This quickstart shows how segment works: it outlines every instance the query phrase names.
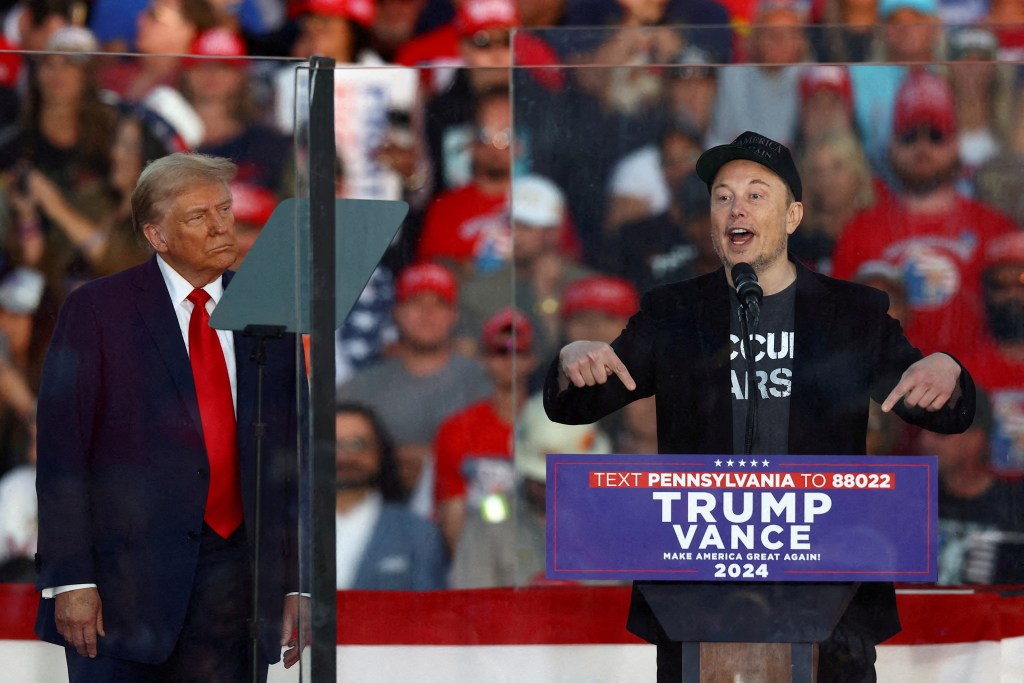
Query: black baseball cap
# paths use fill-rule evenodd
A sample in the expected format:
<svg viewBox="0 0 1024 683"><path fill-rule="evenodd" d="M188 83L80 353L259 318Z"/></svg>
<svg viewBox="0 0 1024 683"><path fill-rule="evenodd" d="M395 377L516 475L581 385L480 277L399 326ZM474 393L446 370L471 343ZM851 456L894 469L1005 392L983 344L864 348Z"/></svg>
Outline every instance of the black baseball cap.
<svg viewBox="0 0 1024 683"><path fill-rule="evenodd" d="M758 133L747 131L738 136L732 143L718 146L706 150L697 160L696 171L701 180L707 184L709 192L716 176L721 167L730 161L739 160L749 160L767 167L781 177L788 186L797 201L802 201L802 185L799 174L789 149L784 145Z"/></svg>

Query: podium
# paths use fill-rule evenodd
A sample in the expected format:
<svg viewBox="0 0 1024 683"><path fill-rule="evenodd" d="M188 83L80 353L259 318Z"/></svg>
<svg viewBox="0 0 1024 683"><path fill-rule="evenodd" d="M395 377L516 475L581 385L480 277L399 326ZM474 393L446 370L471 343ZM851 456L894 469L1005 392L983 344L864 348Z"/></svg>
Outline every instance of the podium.
<svg viewBox="0 0 1024 683"><path fill-rule="evenodd" d="M743 681L814 683L817 665L817 643L828 638L858 588L857 583L776 583L716 584L694 583L641 583L637 586L668 638L682 643L683 683L711 683Z"/></svg>

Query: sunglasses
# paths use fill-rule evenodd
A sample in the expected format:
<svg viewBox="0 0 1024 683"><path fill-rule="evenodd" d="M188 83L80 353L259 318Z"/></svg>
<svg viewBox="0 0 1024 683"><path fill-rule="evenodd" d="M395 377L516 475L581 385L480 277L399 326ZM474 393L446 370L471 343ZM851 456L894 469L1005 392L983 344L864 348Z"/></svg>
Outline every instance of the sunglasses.
<svg viewBox="0 0 1024 683"><path fill-rule="evenodd" d="M492 47L498 47L509 48L511 41L511 37L509 32L491 32L481 29L467 39L473 46L479 49L486 49Z"/></svg>
<svg viewBox="0 0 1024 683"><path fill-rule="evenodd" d="M927 141L933 144L938 144L943 142L950 136L945 132L933 127L922 127L902 133L898 137L899 142L904 145L911 145L923 140Z"/></svg>
<svg viewBox="0 0 1024 683"><path fill-rule="evenodd" d="M512 132L510 128L495 130L486 127L478 129L477 134L478 141L483 144L492 146L499 150L506 150L511 146Z"/></svg>

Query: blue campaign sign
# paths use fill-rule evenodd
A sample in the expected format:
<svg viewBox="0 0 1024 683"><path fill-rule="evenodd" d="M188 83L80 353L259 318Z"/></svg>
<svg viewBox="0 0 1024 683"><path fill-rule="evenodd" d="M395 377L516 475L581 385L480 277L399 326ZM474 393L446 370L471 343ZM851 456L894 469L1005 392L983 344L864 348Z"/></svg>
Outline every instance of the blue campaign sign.
<svg viewBox="0 0 1024 683"><path fill-rule="evenodd" d="M856 457L830 456L552 455L547 459L547 577L552 580L837 581L935 582L937 574L937 457L931 456Z"/></svg>

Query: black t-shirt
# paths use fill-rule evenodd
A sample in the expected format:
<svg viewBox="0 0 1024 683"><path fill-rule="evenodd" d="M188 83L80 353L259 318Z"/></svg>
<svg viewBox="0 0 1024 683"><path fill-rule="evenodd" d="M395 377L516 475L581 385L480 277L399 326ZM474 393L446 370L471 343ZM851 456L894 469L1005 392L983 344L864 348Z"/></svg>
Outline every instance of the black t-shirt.
<svg viewBox="0 0 1024 683"><path fill-rule="evenodd" d="M795 336L794 313L796 287L794 283L781 292L764 297L760 309L760 319L756 330L751 330L756 367L758 396L757 429L752 449L755 454L784 454L788 452L788 432ZM731 317L730 337L731 347L731 371L730 376L733 411L733 435L734 453L744 454L748 406L746 346L740 347L741 331L737 299L733 296L730 303L736 310Z"/></svg>

